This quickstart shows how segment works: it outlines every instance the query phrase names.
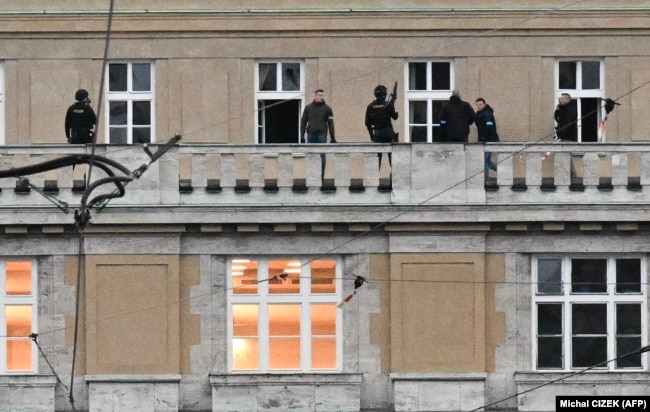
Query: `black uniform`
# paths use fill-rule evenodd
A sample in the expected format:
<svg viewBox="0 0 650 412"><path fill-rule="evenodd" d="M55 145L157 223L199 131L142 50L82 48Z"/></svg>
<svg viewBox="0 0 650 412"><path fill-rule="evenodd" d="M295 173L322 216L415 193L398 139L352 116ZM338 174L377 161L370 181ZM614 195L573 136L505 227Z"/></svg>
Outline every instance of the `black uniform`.
<svg viewBox="0 0 650 412"><path fill-rule="evenodd" d="M577 109L575 101L571 101L564 105L558 105L554 113L554 117L557 123L556 130L557 139L568 141L577 141Z"/></svg>
<svg viewBox="0 0 650 412"><path fill-rule="evenodd" d="M466 102L462 100L458 96L452 95L448 103L443 106L442 110L440 123L442 132L445 137L445 142L456 143L468 143L469 127L474 121L475 117L475 113L471 106Z"/></svg>
<svg viewBox="0 0 650 412"><path fill-rule="evenodd" d="M394 131L391 119L395 121L398 117L394 104L394 99L387 103L386 100L387 91L385 86L380 85L376 87L374 92L376 99L367 106L365 117L365 125L369 133L371 141L378 143L390 143L398 141L398 135ZM392 158L391 153L388 153L389 164L392 166ZM379 163L379 168L381 165L382 153L378 153Z"/></svg>
<svg viewBox="0 0 650 412"><path fill-rule="evenodd" d="M397 141L397 136L393 129L392 123L391 119L395 120L398 118L398 114L395 109L394 104L386 104L385 97L380 96L368 105L365 117L365 124L371 140L377 143L389 143Z"/></svg>
<svg viewBox="0 0 650 412"><path fill-rule="evenodd" d="M85 101L77 101L68 108L65 119L65 131L68 141L73 144L81 144L92 143L92 131L97 121L96 115L91 106Z"/></svg>

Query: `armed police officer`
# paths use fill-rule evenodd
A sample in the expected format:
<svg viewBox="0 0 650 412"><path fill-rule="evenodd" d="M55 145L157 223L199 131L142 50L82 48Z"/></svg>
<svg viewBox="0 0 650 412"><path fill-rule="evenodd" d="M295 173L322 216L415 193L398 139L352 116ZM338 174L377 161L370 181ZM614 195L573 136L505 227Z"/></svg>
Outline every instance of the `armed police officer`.
<svg viewBox="0 0 650 412"><path fill-rule="evenodd" d="M394 131L391 120L397 120L399 116L395 108L396 92L396 86L390 98L387 102L387 88L383 85L377 85L374 90L375 100L370 103L367 107L365 117L365 125L369 133L371 141L378 143L390 143L398 141L398 134ZM392 160L391 153L388 153L389 164L392 168ZM382 153L378 153L379 163L379 168L381 166Z"/></svg>
<svg viewBox="0 0 650 412"><path fill-rule="evenodd" d="M78 89L75 94L76 102L69 107L66 113L65 122L65 131L68 142L74 144L85 144L93 142L93 133L97 120L96 115L90 104L90 98L87 90L83 89Z"/></svg>

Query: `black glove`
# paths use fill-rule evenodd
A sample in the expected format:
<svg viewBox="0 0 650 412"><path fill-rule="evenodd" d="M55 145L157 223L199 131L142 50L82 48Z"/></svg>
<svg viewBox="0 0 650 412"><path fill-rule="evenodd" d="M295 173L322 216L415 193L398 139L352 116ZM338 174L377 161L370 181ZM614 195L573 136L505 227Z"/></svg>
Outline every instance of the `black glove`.
<svg viewBox="0 0 650 412"><path fill-rule="evenodd" d="M304 137L301 137L300 139L300 143L304 144L305 142L305 141Z"/></svg>
<svg viewBox="0 0 650 412"><path fill-rule="evenodd" d="M330 143L337 143L336 139L333 137L330 138Z"/></svg>

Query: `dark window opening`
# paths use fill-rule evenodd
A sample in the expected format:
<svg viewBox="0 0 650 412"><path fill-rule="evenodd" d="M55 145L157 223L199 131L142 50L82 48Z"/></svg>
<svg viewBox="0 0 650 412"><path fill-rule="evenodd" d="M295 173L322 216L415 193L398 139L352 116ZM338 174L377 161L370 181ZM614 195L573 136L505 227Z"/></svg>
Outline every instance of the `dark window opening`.
<svg viewBox="0 0 650 412"><path fill-rule="evenodd" d="M258 132L258 143L263 144L299 143L300 100L258 100L259 127Z"/></svg>

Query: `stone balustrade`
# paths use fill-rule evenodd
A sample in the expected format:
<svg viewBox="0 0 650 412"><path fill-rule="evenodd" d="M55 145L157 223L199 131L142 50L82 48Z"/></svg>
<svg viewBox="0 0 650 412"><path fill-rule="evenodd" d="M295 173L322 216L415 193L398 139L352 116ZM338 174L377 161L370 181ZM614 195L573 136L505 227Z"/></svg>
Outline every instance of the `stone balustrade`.
<svg viewBox="0 0 650 412"><path fill-rule="evenodd" d="M411 205L574 204L649 203L650 195L644 188L650 184L650 145L641 143L579 144L550 143L544 144L502 143L485 145L471 144L349 144L299 145L230 145L184 144L174 147L149 167L141 177L127 185L125 196L110 201L108 206L231 206L350 205ZM27 176L29 184L15 178L0 179L0 204L3 209L50 206L58 200L73 208L78 206L83 192L88 166L82 165L74 168L70 166ZM0 146L0 169L5 170L38 163L71 154L90 153L90 147L63 145ZM118 162L131 171L150 161L142 146L98 146L95 154ZM483 186L483 150L489 150L498 164L498 173L493 172L491 184ZM91 197L115 190L112 184L96 188ZM105 172L93 166L91 180L106 177ZM325 175L321 176L321 154L326 158ZM378 154L384 154L381 169L378 164ZM392 176L388 161L388 154L392 155Z"/></svg>

